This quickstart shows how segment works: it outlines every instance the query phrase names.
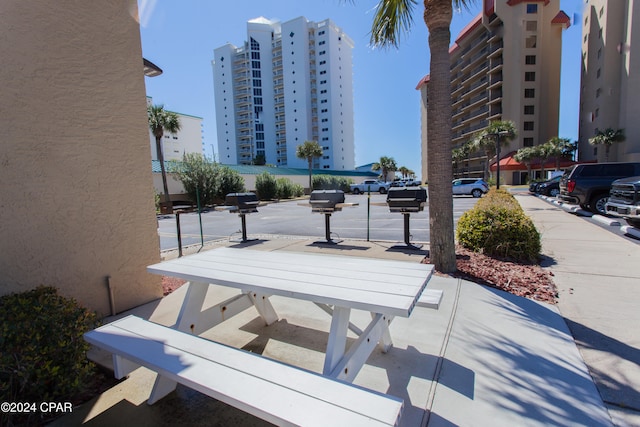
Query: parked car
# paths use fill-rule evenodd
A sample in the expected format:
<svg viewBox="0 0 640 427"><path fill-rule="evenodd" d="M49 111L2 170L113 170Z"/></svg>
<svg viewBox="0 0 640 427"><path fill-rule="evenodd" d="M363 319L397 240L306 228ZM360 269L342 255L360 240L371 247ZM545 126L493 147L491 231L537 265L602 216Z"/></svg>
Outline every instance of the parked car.
<svg viewBox="0 0 640 427"><path fill-rule="evenodd" d="M634 176L617 180L612 183L609 198L605 205L606 213L615 216L624 218L632 227L640 228L640 176Z"/></svg>
<svg viewBox="0 0 640 427"><path fill-rule="evenodd" d="M405 187L408 185L403 181L395 181L391 183L390 187Z"/></svg>
<svg viewBox="0 0 640 427"><path fill-rule="evenodd" d="M421 181L413 179L401 179L403 180L400 180L404 182L406 186L420 186L422 185Z"/></svg>
<svg viewBox="0 0 640 427"><path fill-rule="evenodd" d="M483 179L475 178L460 178L452 181L452 189L453 195L470 195L476 198L480 197L488 192L489 188L487 183Z"/></svg>
<svg viewBox="0 0 640 427"><path fill-rule="evenodd" d="M540 194L555 197L559 194L559 182L562 176L557 176L545 181L534 183L530 185L529 191L536 194Z"/></svg>
<svg viewBox="0 0 640 427"><path fill-rule="evenodd" d="M597 163L579 164L566 171L559 181L560 194L557 197L565 203L578 205L584 209L588 209L595 213L606 215L605 205L609 197L609 192L612 184L615 180L632 176L636 176L640 175L640 163L631 162L621 163Z"/></svg>
<svg viewBox="0 0 640 427"><path fill-rule="evenodd" d="M378 192L381 194L386 194L392 183L384 182L373 179L368 179L359 184L351 184L350 189L352 193L357 194L368 192Z"/></svg>

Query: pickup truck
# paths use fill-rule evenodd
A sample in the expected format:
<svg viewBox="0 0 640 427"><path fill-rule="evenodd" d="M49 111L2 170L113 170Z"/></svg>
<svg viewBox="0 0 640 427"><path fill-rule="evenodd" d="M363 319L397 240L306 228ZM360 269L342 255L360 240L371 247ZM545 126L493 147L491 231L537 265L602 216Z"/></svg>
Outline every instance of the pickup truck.
<svg viewBox="0 0 640 427"><path fill-rule="evenodd" d="M611 188L609 198L606 204L606 214L624 218L632 227L640 228L640 176L636 176L613 181Z"/></svg>
<svg viewBox="0 0 640 427"><path fill-rule="evenodd" d="M562 176L559 182L559 187L560 193L558 197L563 203L579 205L583 209L589 208L593 213L597 214L606 215L605 205L607 202L611 185L615 180L632 176L636 176L640 175L640 162L621 162L619 163L591 163L575 165Z"/></svg>
<svg viewBox="0 0 640 427"><path fill-rule="evenodd" d="M368 179L359 184L351 184L350 189L353 194L357 194L364 193L369 191L374 192L378 192L381 194L386 194L390 187L391 183L388 182L384 182L372 179Z"/></svg>

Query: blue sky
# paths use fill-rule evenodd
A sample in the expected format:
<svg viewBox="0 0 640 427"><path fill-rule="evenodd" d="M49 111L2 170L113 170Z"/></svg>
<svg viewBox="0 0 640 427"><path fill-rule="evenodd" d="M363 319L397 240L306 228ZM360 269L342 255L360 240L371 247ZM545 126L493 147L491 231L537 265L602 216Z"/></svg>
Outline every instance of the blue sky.
<svg viewBox="0 0 640 427"><path fill-rule="evenodd" d="M338 0L237 0L230 2L203 0L138 0L143 56L164 70L161 76L145 79L147 95L152 97L155 104L164 104L168 110L204 118L204 155L211 156L213 147L217 150L215 111L211 62L214 49L228 42L240 47L246 39L246 21L260 16L286 21L303 15L312 22L330 18L352 38L355 44L353 51L354 106L356 166L376 161L382 156L392 156L399 166L406 166L420 176L420 100L416 85L423 76L429 73L428 32L422 18L422 2L418 0L413 27L401 40L400 49L372 49L369 44L369 33L377 0L342 1ZM578 136L578 117L581 27L579 18L577 25L573 25L563 34L562 86L559 136L576 140ZM452 42L468 22L480 12L483 0L476 0L469 11L464 10L454 13L451 31ZM582 0L561 0L561 8L571 17L582 12Z"/></svg>

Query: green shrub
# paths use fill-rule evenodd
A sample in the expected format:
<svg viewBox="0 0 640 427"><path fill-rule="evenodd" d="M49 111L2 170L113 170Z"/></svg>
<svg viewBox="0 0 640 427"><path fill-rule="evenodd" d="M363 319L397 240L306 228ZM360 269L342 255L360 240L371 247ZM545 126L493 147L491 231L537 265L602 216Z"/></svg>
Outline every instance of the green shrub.
<svg viewBox="0 0 640 427"><path fill-rule="evenodd" d="M301 185L293 182L287 178L282 177L277 179L277 192L276 197L279 199L288 199L304 195L304 187Z"/></svg>
<svg viewBox="0 0 640 427"><path fill-rule="evenodd" d="M239 193L245 191L245 185L244 178L236 171L226 166L217 165L218 173L218 187L216 193L218 199L224 200L227 194L232 193Z"/></svg>
<svg viewBox="0 0 640 427"><path fill-rule="evenodd" d="M314 175L312 178L312 185L314 190L341 190L345 192L350 192L350 184L354 183L353 179L349 179L342 177L337 177L330 175Z"/></svg>
<svg viewBox="0 0 640 427"><path fill-rule="evenodd" d="M530 218L526 216L515 198L503 190L491 190L488 194L477 202L474 208L464 213L459 219L456 230L458 242L463 246L471 250L484 253L490 256L494 256L529 262L537 260L541 249L540 235Z"/></svg>
<svg viewBox="0 0 640 427"><path fill-rule="evenodd" d="M74 300L60 296L54 287L41 287L22 293L14 293L0 297L0 381L0 402L29 402L68 401L82 391L84 386L91 383L89 378L96 366L85 357L89 346L83 338L83 333L98 326L98 320L96 314L82 307Z"/></svg>
<svg viewBox="0 0 640 427"><path fill-rule="evenodd" d="M269 173L265 171L256 177L256 193L260 200L271 200L277 197L278 188L277 181L275 177Z"/></svg>

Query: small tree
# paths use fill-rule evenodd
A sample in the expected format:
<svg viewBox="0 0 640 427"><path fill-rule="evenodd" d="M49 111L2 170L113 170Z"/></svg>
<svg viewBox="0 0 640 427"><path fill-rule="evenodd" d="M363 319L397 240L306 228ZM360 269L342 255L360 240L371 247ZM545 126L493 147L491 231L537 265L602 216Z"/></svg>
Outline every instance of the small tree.
<svg viewBox="0 0 640 427"><path fill-rule="evenodd" d="M381 171L382 180L387 181L387 176L389 172L394 172L398 170L397 165L393 157L382 156L378 162L372 165L372 171Z"/></svg>
<svg viewBox="0 0 640 427"><path fill-rule="evenodd" d="M184 154L182 162L171 162L170 171L175 174L182 184L191 201L195 203L199 200L201 205L214 204L217 196L217 171L214 163L209 161L199 153Z"/></svg>
<svg viewBox="0 0 640 427"><path fill-rule="evenodd" d="M244 178L238 173L227 166L223 166L209 160L201 154L197 153L184 154L182 162L172 162L170 169L178 177L190 199L195 203L199 200L201 205L209 205L217 203L225 198L227 193L244 192Z"/></svg>
<svg viewBox="0 0 640 427"><path fill-rule="evenodd" d="M318 158L322 156L323 152L322 148L317 141L306 141L302 144L297 146L296 151L296 157L303 159L307 159L308 163L309 177L309 191L312 191L312 163L314 158Z"/></svg>
<svg viewBox="0 0 640 427"><path fill-rule="evenodd" d="M538 150L534 147L523 147L516 152L514 156L514 160L518 162L526 164L529 179L531 179L532 161L538 157Z"/></svg>
<svg viewBox="0 0 640 427"><path fill-rule="evenodd" d="M608 128L603 131L596 129L596 135L589 139L589 143L593 145L605 145L605 161L609 161L609 156L610 148L613 143L621 142L625 141L626 137L624 133L624 129L615 130L611 128Z"/></svg>
<svg viewBox="0 0 640 427"><path fill-rule="evenodd" d="M472 141L474 148L484 151L487 158L485 165L485 179L488 179L489 175L489 159L497 154L496 149L497 145L506 146L509 142L517 137L517 131L514 122L510 121L494 121L489 124L489 126L475 135ZM500 158L495 160L499 162ZM498 176L496 182L498 182L499 178Z"/></svg>
<svg viewBox="0 0 640 427"><path fill-rule="evenodd" d="M561 138L556 136L550 139L547 142L549 145L548 151L551 157L555 157L555 170L558 171L559 170L560 160L562 157L566 157L570 154L572 154L575 149L574 143L573 145L569 138Z"/></svg>
<svg viewBox="0 0 640 427"><path fill-rule="evenodd" d="M150 105L147 110L148 114L148 123L151 131L155 138L157 155L160 164L163 184L164 198L162 202L162 206L166 214L172 211L170 202L168 186L164 160L163 150L161 141L165 131L171 133L177 133L181 128L180 121L176 113L165 110L163 105Z"/></svg>

